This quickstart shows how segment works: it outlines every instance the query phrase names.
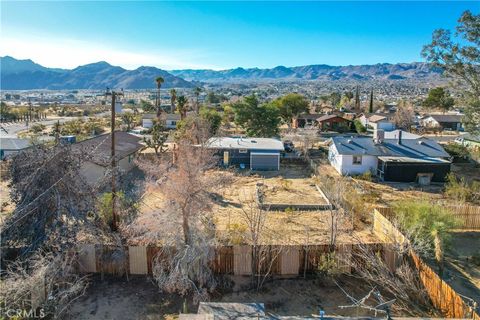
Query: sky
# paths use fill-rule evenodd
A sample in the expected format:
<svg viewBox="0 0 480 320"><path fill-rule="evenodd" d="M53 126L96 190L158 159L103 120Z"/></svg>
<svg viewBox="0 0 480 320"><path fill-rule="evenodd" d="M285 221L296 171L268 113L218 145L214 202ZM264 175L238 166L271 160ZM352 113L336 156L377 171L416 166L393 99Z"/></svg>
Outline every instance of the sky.
<svg viewBox="0 0 480 320"><path fill-rule="evenodd" d="M454 29L457 20L464 10L480 13L480 1L460 2L435 1L413 2L374 1L334 2L252 2L189 2L171 1L167 2L89 1L51 1L47 2L1 1L0 56L10 55L18 59L30 59L46 67L72 68L89 63L104 61L130 69L145 65L168 69L226 69L238 67L249 67L269 68L277 66L297 66L313 64L348 65L422 61L420 53L422 46L431 40L432 31L439 28Z"/></svg>

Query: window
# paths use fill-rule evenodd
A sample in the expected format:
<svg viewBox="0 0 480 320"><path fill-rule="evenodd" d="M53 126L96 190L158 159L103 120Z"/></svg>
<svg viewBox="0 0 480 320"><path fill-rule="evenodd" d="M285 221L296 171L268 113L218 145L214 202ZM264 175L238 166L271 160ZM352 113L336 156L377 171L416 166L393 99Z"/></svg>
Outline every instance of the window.
<svg viewBox="0 0 480 320"><path fill-rule="evenodd" d="M362 163L362 156L353 156L352 160L352 164L355 165L361 165Z"/></svg>
<svg viewBox="0 0 480 320"><path fill-rule="evenodd" d="M239 153L247 153L247 149L239 149Z"/></svg>

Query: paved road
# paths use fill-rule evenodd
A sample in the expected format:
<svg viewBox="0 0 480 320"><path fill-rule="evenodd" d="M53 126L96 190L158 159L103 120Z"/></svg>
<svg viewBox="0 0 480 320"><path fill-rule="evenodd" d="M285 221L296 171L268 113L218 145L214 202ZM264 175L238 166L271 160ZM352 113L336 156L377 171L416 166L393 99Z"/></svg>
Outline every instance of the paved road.
<svg viewBox="0 0 480 320"><path fill-rule="evenodd" d="M428 138L436 141L440 143L447 143L451 141L453 141L458 137L467 133L461 133L461 134L443 135L423 135Z"/></svg>
<svg viewBox="0 0 480 320"><path fill-rule="evenodd" d="M22 131L27 130L28 128L25 122L18 122L16 123L12 122L7 123L0 123L0 136L3 138L9 137L10 138L16 138L18 133ZM61 118L49 119L38 121L33 122L29 122L29 126L36 124L42 124L46 126L52 126L58 121L61 123L75 119L78 119L75 117L63 117Z"/></svg>

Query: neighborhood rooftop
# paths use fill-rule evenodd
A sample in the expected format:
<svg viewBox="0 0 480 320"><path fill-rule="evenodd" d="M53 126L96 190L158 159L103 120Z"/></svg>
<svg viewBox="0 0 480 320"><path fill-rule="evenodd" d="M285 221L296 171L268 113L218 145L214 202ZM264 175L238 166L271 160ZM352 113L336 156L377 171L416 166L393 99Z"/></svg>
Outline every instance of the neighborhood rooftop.
<svg viewBox="0 0 480 320"><path fill-rule="evenodd" d="M417 158L442 157L446 158L450 156L437 142L426 138L414 139L403 139L400 141L397 139L384 139L381 143L377 143L370 137L337 136L331 139L339 153L343 155L360 155L387 156L410 157Z"/></svg>
<svg viewBox="0 0 480 320"><path fill-rule="evenodd" d="M283 151L284 149L283 143L279 140L271 138L258 138L236 137L215 137L208 140L207 143L208 147L212 148L221 149L241 149L262 150L266 150Z"/></svg>
<svg viewBox="0 0 480 320"><path fill-rule="evenodd" d="M0 138L0 148L3 150L21 150L26 148L30 146L30 142L29 139L9 138Z"/></svg>
<svg viewBox="0 0 480 320"><path fill-rule="evenodd" d="M431 114L430 116L424 117L426 118L430 117L434 119L438 122L448 123L449 122L454 122L454 123L462 121L463 115L455 114Z"/></svg>
<svg viewBox="0 0 480 320"><path fill-rule="evenodd" d="M82 141L73 145L72 148L83 148L87 152L92 152L93 161L103 165L108 164L110 160L111 150L111 137L110 132L93 138ZM115 150L117 159L121 159L137 151L144 146L140 144L141 138L135 136L126 132L119 131L115 131Z"/></svg>

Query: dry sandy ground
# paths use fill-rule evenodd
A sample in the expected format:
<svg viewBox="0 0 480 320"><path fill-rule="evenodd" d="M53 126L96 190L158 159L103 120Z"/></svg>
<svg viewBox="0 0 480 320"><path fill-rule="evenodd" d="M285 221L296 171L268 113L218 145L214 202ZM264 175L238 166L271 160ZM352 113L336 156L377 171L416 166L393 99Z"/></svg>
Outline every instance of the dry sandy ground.
<svg viewBox="0 0 480 320"><path fill-rule="evenodd" d="M326 204L325 200L317 190L315 186L315 180L307 178L299 179L287 179L280 177L278 178L272 178L265 182L265 185L263 189L265 196L264 202L272 204L289 204L293 205L298 204Z"/></svg>
<svg viewBox="0 0 480 320"><path fill-rule="evenodd" d="M140 319L144 320L163 319L168 315L177 314L182 310L183 297L161 293L153 282L145 278L133 278L128 282L124 279L110 279L102 281L97 277L85 295L75 302L67 319L86 320L114 319L118 320L129 319ZM252 290L245 290L213 295L211 301L230 302L264 302L267 311L279 315L290 315L309 316L313 314L318 314L319 306L323 307L328 315L361 316L374 315L364 310L348 309L342 309L338 306L351 304L347 297L331 280L313 279L279 279L265 284L264 288L259 292ZM357 299L363 297L371 288L357 278L345 277L338 281L342 288ZM196 313L197 307L188 298L188 313ZM369 301L369 305L373 305L376 301ZM245 277L243 283L249 280Z"/></svg>
<svg viewBox="0 0 480 320"><path fill-rule="evenodd" d="M305 166L290 165L283 167L280 172L267 172L261 175L253 173L242 173L236 174L233 180L227 188L215 191L217 195L217 200L212 210L214 223L216 227L218 238L228 243L235 244L247 241L246 233L247 227L245 213L256 207L255 198L255 189L258 182L269 185L275 185L284 180L294 181L295 185L302 189L291 196L278 199L284 203L289 201L297 202L299 197L304 193L320 198L318 191L312 187L313 180ZM331 211L296 211L292 212L274 211L266 212L265 227L267 231L264 241L270 244L318 244L327 242L330 234ZM158 193L147 190L142 201L141 214L136 221L143 231L154 233L162 214L161 209L164 201ZM340 216L338 224L339 234L338 241L343 242L354 242L360 237L367 242L375 242L376 239L368 229L357 230L352 235L352 223L350 218Z"/></svg>
<svg viewBox="0 0 480 320"><path fill-rule="evenodd" d="M8 187L8 183L9 182L0 180L0 225L2 224L6 216L7 215L14 211L15 207L15 205L10 199L10 188Z"/></svg>
<svg viewBox="0 0 480 320"><path fill-rule="evenodd" d="M480 261L472 261L472 256L476 255L477 259L480 259L480 232L452 232L451 242L445 257L447 270L446 275L447 282L452 285L455 290L461 294L475 300L480 307Z"/></svg>

